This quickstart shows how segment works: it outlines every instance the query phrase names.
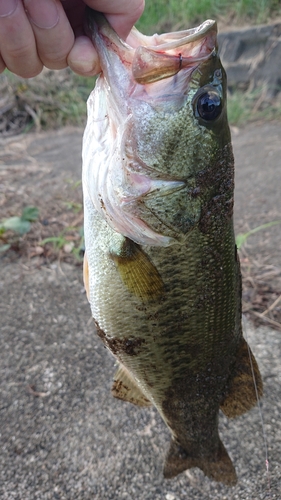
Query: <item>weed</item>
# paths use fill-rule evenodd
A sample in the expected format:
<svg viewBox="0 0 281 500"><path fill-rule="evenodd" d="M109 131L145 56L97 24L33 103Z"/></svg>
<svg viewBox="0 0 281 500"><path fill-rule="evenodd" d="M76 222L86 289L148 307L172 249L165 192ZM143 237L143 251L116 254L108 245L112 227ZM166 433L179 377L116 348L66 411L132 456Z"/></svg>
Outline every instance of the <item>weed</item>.
<svg viewBox="0 0 281 500"><path fill-rule="evenodd" d="M61 70L60 72L44 69L42 73L35 78L29 79L23 79L11 73L7 70L0 76L1 95L3 95L2 103L4 106L5 111L1 117L1 127L3 136L13 134L15 130L18 132L28 132L32 127L38 130L48 128L58 128L67 125L85 125L86 121L86 101L90 93L94 86L95 78L85 78L74 74L69 69Z"/></svg>
<svg viewBox="0 0 281 500"><path fill-rule="evenodd" d="M64 204L68 210L73 210L74 213L78 213L82 211L82 203L74 202L70 202L66 201L68 202L64 202Z"/></svg>
<svg viewBox="0 0 281 500"><path fill-rule="evenodd" d="M137 24L137 28L149 35L157 31L164 31L176 29L182 29L203 21L208 18L213 18L217 19L221 18L230 19L233 23L233 18L240 22L243 20L248 22L257 23L266 22L269 18L273 17L280 12L280 4L279 0L202 0L182 0L179 5L178 0L147 0L145 10L141 18Z"/></svg>
<svg viewBox="0 0 281 500"><path fill-rule="evenodd" d="M273 221L259 226L247 232L242 234L238 234L236 237L236 245L238 249L240 249L242 245L246 242L247 238L253 234L254 234L259 231L273 226L281 223L281 220L277 220L279 221Z"/></svg>
<svg viewBox="0 0 281 500"><path fill-rule="evenodd" d="M65 235L63 231L59 236L56 236L48 237L41 241L40 244L42 246L46 245L48 243L52 243L55 249L56 249L60 250L66 243L67 245L67 240L65 237Z"/></svg>
<svg viewBox="0 0 281 500"><path fill-rule="evenodd" d="M80 187L82 183L82 181L83 180L79 179L75 181L71 179L67 179L66 182L70 185L73 190L74 190Z"/></svg>
<svg viewBox="0 0 281 500"><path fill-rule="evenodd" d="M266 101L263 97L263 88L258 88L251 91L243 92L240 90L235 89L231 92L228 93L227 111L229 123L232 125L243 125L250 121L265 120L280 119L281 115L281 104L280 99L275 99L270 102Z"/></svg>
<svg viewBox="0 0 281 500"><path fill-rule="evenodd" d="M32 206L28 206L23 209L21 216L15 216L5 219L0 222L0 239L4 242L0 246L0 254L10 249L13 244L18 243L20 237L29 232L31 228L31 223L37 221L39 216L38 208Z"/></svg>
<svg viewBox="0 0 281 500"><path fill-rule="evenodd" d="M59 251L63 250L67 254L71 254L75 256L79 262L82 260L84 249L84 233L82 225L78 230L78 235L68 234L72 232L77 233L77 228L71 227L69 226L62 231L59 236L55 236L47 237L38 244L43 247L47 244L51 243L55 251Z"/></svg>

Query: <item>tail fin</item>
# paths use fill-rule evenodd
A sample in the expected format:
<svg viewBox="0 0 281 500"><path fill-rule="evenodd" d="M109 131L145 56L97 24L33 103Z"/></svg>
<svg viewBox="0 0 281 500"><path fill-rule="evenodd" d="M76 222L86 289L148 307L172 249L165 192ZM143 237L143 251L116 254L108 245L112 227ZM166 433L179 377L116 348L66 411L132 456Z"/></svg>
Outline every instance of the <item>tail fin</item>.
<svg viewBox="0 0 281 500"><path fill-rule="evenodd" d="M197 467L201 469L207 477L216 481L229 485L236 485L237 479L235 469L229 456L222 442L219 440L219 447L213 457L209 458L195 458L188 456L188 453L178 444L172 439L171 441L169 450L167 454L164 466L164 477L168 479L172 478L187 469Z"/></svg>
<svg viewBox="0 0 281 500"><path fill-rule="evenodd" d="M263 386L261 377L257 363L245 339L243 339L238 350L234 370L234 375L231 381L227 395L219 407L228 418L239 416L251 409L257 402L257 393L260 398L263 392Z"/></svg>

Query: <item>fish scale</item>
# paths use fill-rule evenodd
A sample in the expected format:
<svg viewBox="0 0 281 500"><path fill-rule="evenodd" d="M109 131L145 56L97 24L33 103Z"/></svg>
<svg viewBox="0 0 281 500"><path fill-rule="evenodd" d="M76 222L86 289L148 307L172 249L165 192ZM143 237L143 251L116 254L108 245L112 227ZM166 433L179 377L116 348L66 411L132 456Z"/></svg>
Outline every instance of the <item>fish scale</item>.
<svg viewBox="0 0 281 500"><path fill-rule="evenodd" d="M133 46L128 45L120 39L102 15L87 9L88 31L99 54L102 71L96 86L88 101L88 120L83 143L83 184L85 215L85 243L84 280L98 335L120 364L112 385L112 394L119 399L141 406L155 405L173 437L165 460L164 477L171 478L191 467L199 467L209 478L231 485L237 481L234 467L220 439L218 431L219 408L229 417L239 416L255 405L256 399L251 362L253 367L258 394L262 395L262 383L256 362L243 337L241 322L241 276L233 228L234 163L226 111L226 77L217 54L215 21L207 21L196 29L147 38L134 29L132 33Z"/></svg>

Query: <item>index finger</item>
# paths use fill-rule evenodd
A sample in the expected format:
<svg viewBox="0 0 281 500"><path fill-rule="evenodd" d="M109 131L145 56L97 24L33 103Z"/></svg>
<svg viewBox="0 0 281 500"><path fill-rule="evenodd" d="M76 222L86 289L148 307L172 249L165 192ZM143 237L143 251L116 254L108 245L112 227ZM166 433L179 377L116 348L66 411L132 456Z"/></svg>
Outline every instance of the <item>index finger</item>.
<svg viewBox="0 0 281 500"><path fill-rule="evenodd" d="M126 39L135 23L139 18L144 10L145 2L144 0L118 0L114 1L110 0L85 0L86 4L93 9L102 12L106 17L113 28L121 38Z"/></svg>
<svg viewBox="0 0 281 500"><path fill-rule="evenodd" d="M27 18L22 2L20 1L15 2L15 7L10 13L8 8L6 15L3 15L3 8L8 6L8 3L2 5L0 20L0 52L5 64L9 70L23 77L27 77L28 78L37 75L42 69L42 63L38 57L34 35L30 24ZM2 68L3 64L0 65Z"/></svg>

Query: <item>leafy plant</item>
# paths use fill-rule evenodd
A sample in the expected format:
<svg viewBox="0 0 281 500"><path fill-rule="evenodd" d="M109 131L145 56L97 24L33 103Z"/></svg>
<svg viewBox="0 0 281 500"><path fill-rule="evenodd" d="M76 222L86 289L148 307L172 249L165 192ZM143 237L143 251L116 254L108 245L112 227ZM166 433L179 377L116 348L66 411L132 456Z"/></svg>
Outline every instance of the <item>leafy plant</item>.
<svg viewBox="0 0 281 500"><path fill-rule="evenodd" d="M84 249L84 235L83 228L82 225L79 229L71 227L69 227L62 231L60 235L56 236L48 237L41 241L39 245L43 246L49 243L53 244L55 250L63 250L65 253L72 254L80 261L82 260L81 255ZM78 232L78 237L66 234L72 231Z"/></svg>
<svg viewBox="0 0 281 500"><path fill-rule="evenodd" d="M0 222L0 239L4 240L4 244L0 245L0 252L2 253L6 251L22 236L30 231L31 227L31 223L37 221L39 216L39 211L37 207L32 206L28 206L23 209L21 216L15 216L5 219ZM12 234L11 236L7 236L7 232L12 231ZM13 234L16 233L16 235Z"/></svg>
<svg viewBox="0 0 281 500"><path fill-rule="evenodd" d="M78 245L73 248L72 252L79 261L82 261L82 256L84 253L85 248L84 237L84 229L82 225L79 230L79 234L80 238Z"/></svg>
<svg viewBox="0 0 281 500"><path fill-rule="evenodd" d="M65 237L64 233L62 233L58 236L54 236L45 238L45 239L40 242L40 246L43 246L47 244L48 243L52 243L56 249L60 250L68 241Z"/></svg>
<svg viewBox="0 0 281 500"><path fill-rule="evenodd" d="M73 210L75 214L79 212L82 211L82 203L76 202L70 202L66 201L68 202L64 202L64 204L68 210Z"/></svg>

